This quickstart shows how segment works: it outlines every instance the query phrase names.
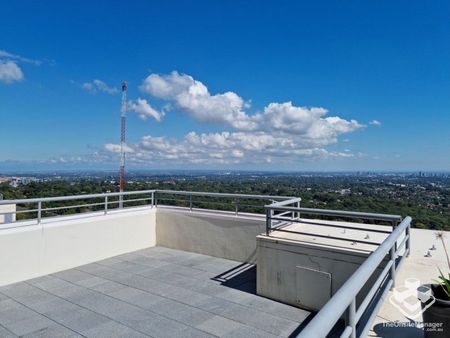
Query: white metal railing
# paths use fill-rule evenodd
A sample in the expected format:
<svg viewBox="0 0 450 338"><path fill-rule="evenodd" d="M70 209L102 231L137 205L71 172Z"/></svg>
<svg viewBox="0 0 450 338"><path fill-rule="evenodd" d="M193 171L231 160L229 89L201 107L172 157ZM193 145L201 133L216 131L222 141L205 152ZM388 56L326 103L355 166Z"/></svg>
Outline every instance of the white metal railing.
<svg viewBox="0 0 450 338"><path fill-rule="evenodd" d="M135 202L142 202L151 207L166 205L162 201L185 203L188 210L203 209L198 206L203 204L214 205L234 205L234 212L237 216L244 205L240 202L250 200L267 201L271 203L263 206L266 211L266 235L270 236L273 231L285 231L285 226L300 221L300 215L311 215L341 218L364 219L386 222L392 224L392 231L376 229L369 229L374 232L389 233L389 235L381 244L367 241L360 241L343 237L325 237L343 240L349 240L369 244L378 245L378 247L352 275L299 334L300 338L321 337L326 337L341 317L346 314L346 325L341 335L342 338L350 337L365 336L382 303L383 297L395 283L396 272L410 252L410 233L411 217L402 218L398 215L392 215L308 208L300 207L301 198L281 196L183 191L161 190L136 191L39 198L8 200L0 200L0 205L14 204L18 205L35 204L35 209L16 210L12 213L36 213L36 218L32 218L40 224L45 212L71 208L98 207L97 211L107 214L111 204L118 204L122 198L124 204ZM381 273L371 287L368 293L357 308L356 297L369 279L385 259L388 254L388 260ZM45 203L55 202L89 200L97 199L97 202L53 207L44 207ZM348 229L362 230L360 227L345 226L315 221L308 224L320 226L344 227ZM367 313L370 305L373 310L369 314L369 319L363 324L361 320ZM323 237L323 235L311 233L295 232L310 236ZM307 219L302 218L301 223L308 223ZM0 214L9 214L13 212L5 212ZM207 201L199 198L210 198ZM398 243L404 233L402 241ZM128 199L125 197L138 197Z"/></svg>
<svg viewBox="0 0 450 338"><path fill-rule="evenodd" d="M379 310L386 294L395 284L395 279L396 273L410 252L410 235L411 217L408 216L403 219L399 225L394 228L392 232L350 277L297 336L301 338L317 338L326 337L333 329L335 325L344 314L346 318L345 326L340 335L341 338L354 337L366 337L367 333L370 329L373 321ZM369 291L357 308L356 297L369 279L380 266L387 256L388 260L384 266L382 271L372 285ZM367 320L361 321L364 315L368 316ZM400 244L396 242L405 235ZM369 305L372 310L368 313ZM403 253L401 248L405 246Z"/></svg>
<svg viewBox="0 0 450 338"><path fill-rule="evenodd" d="M203 209L201 205L224 206L232 207L236 216L247 207L259 207L262 211L265 205L261 203L259 205L242 203L246 201L254 200L274 202L288 200L292 198L287 196L256 195L250 194L215 193L211 192L176 191L168 190L155 190L148 190L94 194L35 198L26 199L0 200L0 205L11 205L22 206L22 209L11 211L1 212L0 215L21 214L28 214L35 215L35 217L26 218L25 221L35 221L40 224L46 213L69 209L87 209L87 212L98 211L102 211L105 215L111 210L111 206L117 206L113 209L120 209L120 203L122 200L123 205L140 202L146 205L154 207L159 204L176 203L184 202L189 210L198 209ZM66 202L67 201L81 201L85 202L66 205L48 206L48 203ZM136 198L127 198L128 197L138 197ZM19 222L13 222L19 225Z"/></svg>

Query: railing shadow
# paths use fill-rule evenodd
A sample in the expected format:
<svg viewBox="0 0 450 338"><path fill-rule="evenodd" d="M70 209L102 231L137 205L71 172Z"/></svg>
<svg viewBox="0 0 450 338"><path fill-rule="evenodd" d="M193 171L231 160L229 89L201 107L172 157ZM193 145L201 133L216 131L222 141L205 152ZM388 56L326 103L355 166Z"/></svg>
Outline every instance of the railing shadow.
<svg viewBox="0 0 450 338"><path fill-rule="evenodd" d="M256 265L248 263L243 263L220 274L210 279L219 282L223 285L232 288L245 292L253 294L256 294Z"/></svg>

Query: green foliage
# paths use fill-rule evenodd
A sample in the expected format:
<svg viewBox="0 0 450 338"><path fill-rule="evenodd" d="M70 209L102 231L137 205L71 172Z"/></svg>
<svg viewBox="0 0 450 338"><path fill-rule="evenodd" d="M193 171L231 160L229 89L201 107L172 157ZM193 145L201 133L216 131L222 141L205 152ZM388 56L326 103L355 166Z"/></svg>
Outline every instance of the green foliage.
<svg viewBox="0 0 450 338"><path fill-rule="evenodd" d="M321 208L407 215L413 217L413 227L450 231L450 183L448 178L429 177L408 178L397 176L362 176L354 175L306 176L282 175L253 176L249 175L169 176L133 177L133 183L128 182L125 187L126 191L135 190L162 189L213 192L294 196L302 197L302 207ZM106 178L91 179L55 180L43 182L34 182L14 189L6 184L0 185L0 193L7 199L101 193L109 191L118 191L118 184ZM235 206L233 199L205 198L195 197L193 207L211 208L223 210L234 210ZM263 213L265 201L242 200L239 207L241 211ZM164 204L188 206L189 202L184 195L165 196ZM89 208L74 208L49 212L44 216L74 213L83 210L99 210L103 206L96 206ZM55 207L67 205L73 205L73 201L48 203L44 207ZM98 202L93 200L85 201L80 200L78 204ZM23 218L30 218L30 214L18 214ZM143 204L138 202L128 203L128 206ZM29 206L18 206L18 209L24 209ZM118 207L113 203L110 207Z"/></svg>
<svg viewBox="0 0 450 338"><path fill-rule="evenodd" d="M450 300L450 273L448 274L448 278L446 277L445 276L443 272L439 269L440 277L439 275L438 280L435 280L442 288L445 293Z"/></svg>

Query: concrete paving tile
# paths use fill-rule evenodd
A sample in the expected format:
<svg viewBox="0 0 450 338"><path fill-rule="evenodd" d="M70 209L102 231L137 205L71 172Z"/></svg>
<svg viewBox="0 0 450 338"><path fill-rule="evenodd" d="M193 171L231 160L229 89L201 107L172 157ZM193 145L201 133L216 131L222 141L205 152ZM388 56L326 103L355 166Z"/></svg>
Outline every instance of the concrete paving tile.
<svg viewBox="0 0 450 338"><path fill-rule="evenodd" d="M132 304L141 307L145 309L150 308L154 304L166 299L164 298L144 291L129 287L128 287L115 291L108 294L113 297Z"/></svg>
<svg viewBox="0 0 450 338"><path fill-rule="evenodd" d="M90 289L103 293L108 294L121 289L127 287L126 285L112 281L107 280L109 281L90 287Z"/></svg>
<svg viewBox="0 0 450 338"><path fill-rule="evenodd" d="M92 275L86 272L79 270L73 269L69 269L71 270L66 270L55 273L52 275L54 276L67 281L73 282L77 282L82 280L87 279L92 277Z"/></svg>
<svg viewBox="0 0 450 338"><path fill-rule="evenodd" d="M212 297L207 296L209 297L208 298L199 302L196 306L197 307L203 310L213 313L217 315L221 315L226 312L231 310L237 305L233 303L220 298Z"/></svg>
<svg viewBox="0 0 450 338"><path fill-rule="evenodd" d="M97 276L93 276L90 278L84 279L77 282L76 283L77 285L89 288L91 288L104 283L109 281L105 279Z"/></svg>
<svg viewBox="0 0 450 338"><path fill-rule="evenodd" d="M243 325L232 320L219 316L215 316L210 319L198 325L197 328L201 330L212 334L221 337L232 331L237 329L243 327Z"/></svg>
<svg viewBox="0 0 450 338"><path fill-rule="evenodd" d="M220 337L225 338L276 338L277 336L264 331L263 331L253 328L247 326L243 326L228 332L222 336Z"/></svg>
<svg viewBox="0 0 450 338"><path fill-rule="evenodd" d="M62 326L55 324L54 325L41 329L31 332L21 337L24 338L80 338L84 337L75 332ZM2 334L0 336L3 338Z"/></svg>
<svg viewBox="0 0 450 338"><path fill-rule="evenodd" d="M194 327L212 318L214 314L207 312L191 306L187 305L169 299L165 299L148 307L150 311L154 312L166 317L173 319L190 326Z"/></svg>
<svg viewBox="0 0 450 338"><path fill-rule="evenodd" d="M99 325L89 330L83 332L83 336L91 338L112 338L110 337L119 338L144 338L149 336L142 333L136 331L128 327L114 321L109 321L109 322Z"/></svg>
<svg viewBox="0 0 450 338"><path fill-rule="evenodd" d="M112 321L106 317L88 310L82 309L76 312L76 316L74 316L68 320L63 320L59 322L59 323L72 330L84 335L84 332L96 327L100 325Z"/></svg>
<svg viewBox="0 0 450 338"><path fill-rule="evenodd" d="M0 309L0 325L6 326L9 324L35 317L37 313L18 303L14 301L7 300L2 302L2 305L6 305Z"/></svg>
<svg viewBox="0 0 450 338"><path fill-rule="evenodd" d="M29 333L46 328L55 324L54 322L47 318L36 313L33 316L25 319L15 321L3 325L10 331L19 336L22 336Z"/></svg>
<svg viewBox="0 0 450 338"><path fill-rule="evenodd" d="M288 320L270 315L261 311L242 306L236 304L233 308L225 311L222 315L227 318L234 320L255 328L268 332L277 336L287 336L290 334L298 327L299 323Z"/></svg>
<svg viewBox="0 0 450 338"><path fill-rule="evenodd" d="M9 331L5 328L1 326L0 327L0 337L5 338L14 338L18 337L18 336Z"/></svg>

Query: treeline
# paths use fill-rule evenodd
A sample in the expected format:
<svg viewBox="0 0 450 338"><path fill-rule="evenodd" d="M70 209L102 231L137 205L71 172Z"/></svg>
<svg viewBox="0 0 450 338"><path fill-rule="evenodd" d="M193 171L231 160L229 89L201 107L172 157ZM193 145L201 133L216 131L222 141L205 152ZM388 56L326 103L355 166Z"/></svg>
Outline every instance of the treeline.
<svg viewBox="0 0 450 338"><path fill-rule="evenodd" d="M410 179L406 178L398 178L336 177L301 177L297 176L265 177L214 176L198 178L169 177L154 179L139 180L126 184L126 191L137 190L160 189L212 192L293 196L302 197L302 206L306 207L397 214L404 216L409 215L414 219L413 226L420 228L450 230L450 199L449 194L450 184L447 179L427 178ZM118 191L118 185L105 180L83 180L72 182L62 181L36 182L14 188L6 184L0 185L0 193L7 199L14 199L101 193ZM196 197L193 201L195 207L229 210L235 210L235 202L231 199L217 199ZM99 203L95 206L56 210L46 215L67 214L102 209L102 200L81 200L79 204ZM263 212L264 201L241 200L239 210L250 212ZM189 201L186 196L166 195L161 203L188 207ZM46 207L55 207L73 205L73 201L49 203ZM134 205L148 203L149 201L128 203ZM110 208L118 207L113 198ZM25 209L32 206L22 205L19 209ZM27 218L24 213L17 218Z"/></svg>

